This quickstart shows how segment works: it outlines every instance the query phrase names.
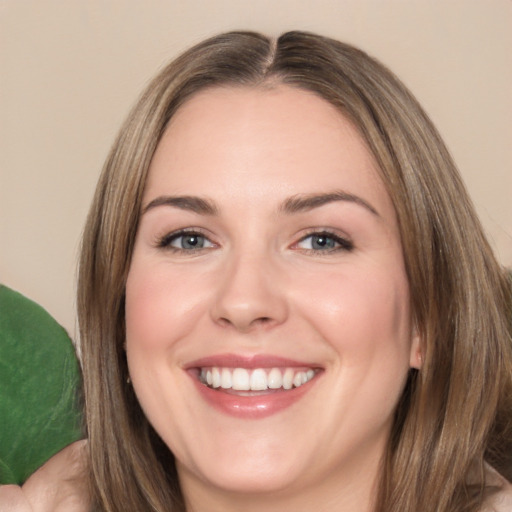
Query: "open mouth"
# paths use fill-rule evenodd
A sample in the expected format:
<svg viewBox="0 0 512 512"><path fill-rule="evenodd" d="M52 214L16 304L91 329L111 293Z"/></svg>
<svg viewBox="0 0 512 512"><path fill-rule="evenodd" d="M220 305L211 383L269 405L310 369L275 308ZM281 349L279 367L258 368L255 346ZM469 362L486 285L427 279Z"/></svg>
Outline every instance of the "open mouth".
<svg viewBox="0 0 512 512"><path fill-rule="evenodd" d="M199 378L200 382L212 389L241 392L265 392L271 390L289 390L300 387L314 378L319 370L312 368L298 368L286 367L262 368L248 369L239 367L235 368L217 367L203 367L199 369Z"/></svg>
<svg viewBox="0 0 512 512"><path fill-rule="evenodd" d="M195 385L200 397L207 403L222 413L244 420L262 419L281 412L299 402L314 388L324 370L322 366L271 355L244 356L226 353L191 361L185 368Z"/></svg>

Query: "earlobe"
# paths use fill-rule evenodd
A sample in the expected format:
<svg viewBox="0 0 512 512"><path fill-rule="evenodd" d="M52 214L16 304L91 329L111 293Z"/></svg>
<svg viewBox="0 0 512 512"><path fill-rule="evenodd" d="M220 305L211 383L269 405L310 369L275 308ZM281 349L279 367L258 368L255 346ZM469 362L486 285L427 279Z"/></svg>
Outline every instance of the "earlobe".
<svg viewBox="0 0 512 512"><path fill-rule="evenodd" d="M421 337L416 327L414 327L413 333L413 337L411 345L410 358L410 367L420 370L423 364L423 345L421 341Z"/></svg>

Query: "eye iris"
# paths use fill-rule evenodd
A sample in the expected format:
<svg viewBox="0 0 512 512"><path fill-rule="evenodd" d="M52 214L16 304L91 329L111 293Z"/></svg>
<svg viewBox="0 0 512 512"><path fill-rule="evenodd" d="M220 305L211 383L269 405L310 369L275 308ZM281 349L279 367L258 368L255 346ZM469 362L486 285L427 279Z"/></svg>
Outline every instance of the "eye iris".
<svg viewBox="0 0 512 512"><path fill-rule="evenodd" d="M196 235L190 234L192 235L186 235L182 236L182 243L181 241L182 248L187 249L195 249L202 248L204 245L204 239L202 236Z"/></svg>
<svg viewBox="0 0 512 512"><path fill-rule="evenodd" d="M330 237L323 235L318 235L313 237L312 241L312 245L313 249L319 249L334 248L335 246L335 241Z"/></svg>

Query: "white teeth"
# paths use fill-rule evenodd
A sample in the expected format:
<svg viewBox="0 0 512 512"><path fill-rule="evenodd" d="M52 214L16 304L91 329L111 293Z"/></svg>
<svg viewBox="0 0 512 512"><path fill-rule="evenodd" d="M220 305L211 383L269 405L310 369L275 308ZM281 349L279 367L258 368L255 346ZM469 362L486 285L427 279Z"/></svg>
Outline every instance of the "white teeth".
<svg viewBox="0 0 512 512"><path fill-rule="evenodd" d="M250 390L265 390L268 388L267 383L267 377L266 372L262 369L257 369L252 372L250 380Z"/></svg>
<svg viewBox="0 0 512 512"><path fill-rule="evenodd" d="M311 369L303 370L299 370L295 368L286 368L282 369L278 368L265 369L259 368L252 371L244 368L223 368L214 367L210 368L202 368L200 372L200 381L210 387L215 388L232 389L236 391L264 391L270 389L274 390L279 389L289 390L295 387L299 387L312 379L316 374L315 370Z"/></svg>
<svg viewBox="0 0 512 512"><path fill-rule="evenodd" d="M221 377L220 370L217 368L212 368L212 387L217 388L219 388L221 384Z"/></svg>
<svg viewBox="0 0 512 512"><path fill-rule="evenodd" d="M300 372L296 374L293 379L293 384L295 387L299 387L303 382L302 380L302 376L303 372Z"/></svg>
<svg viewBox="0 0 512 512"><path fill-rule="evenodd" d="M226 368L223 368L221 372L221 387L224 389L230 389L232 386L232 374L230 370Z"/></svg>
<svg viewBox="0 0 512 512"><path fill-rule="evenodd" d="M267 382L269 390L270 389L278 389L282 387L283 385L283 378L280 370L276 368L274 368L269 372Z"/></svg>
<svg viewBox="0 0 512 512"><path fill-rule="evenodd" d="M233 372L232 385L232 389L237 390L251 390L249 372L245 369L241 368L236 368ZM223 371L230 371L225 369Z"/></svg>
<svg viewBox="0 0 512 512"><path fill-rule="evenodd" d="M287 368L283 376L283 385L282 387L286 390L291 389L293 386L293 382L294 372L291 368Z"/></svg>

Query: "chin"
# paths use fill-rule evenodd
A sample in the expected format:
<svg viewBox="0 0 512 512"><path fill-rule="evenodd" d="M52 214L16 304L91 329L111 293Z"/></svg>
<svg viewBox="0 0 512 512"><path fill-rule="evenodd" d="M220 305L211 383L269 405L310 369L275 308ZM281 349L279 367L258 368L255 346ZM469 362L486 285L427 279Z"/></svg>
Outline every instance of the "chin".
<svg viewBox="0 0 512 512"><path fill-rule="evenodd" d="M217 489L222 492L247 495L253 494L257 494L261 495L278 493L294 487L297 475L293 474L287 469L280 470L274 467L270 472L266 468L247 466L242 470L235 470L228 468L224 470L198 474L196 477L207 481L209 485Z"/></svg>
<svg viewBox="0 0 512 512"><path fill-rule="evenodd" d="M276 493L296 486L308 473L307 468L290 453L286 454L275 449L271 449L260 446L260 451L246 450L238 443L234 443L237 448L235 455L227 449L221 450L210 457L203 453L204 457L194 462L189 459L185 465L177 461L177 467L181 478L186 474L196 480L205 482L210 486L224 492L247 494L255 493L259 494Z"/></svg>

